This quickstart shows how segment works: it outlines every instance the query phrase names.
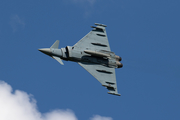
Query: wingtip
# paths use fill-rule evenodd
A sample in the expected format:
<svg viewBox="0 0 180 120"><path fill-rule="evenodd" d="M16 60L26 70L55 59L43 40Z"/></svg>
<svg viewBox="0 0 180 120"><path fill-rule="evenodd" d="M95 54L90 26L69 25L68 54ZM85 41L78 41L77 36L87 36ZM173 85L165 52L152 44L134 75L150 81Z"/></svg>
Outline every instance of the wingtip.
<svg viewBox="0 0 180 120"><path fill-rule="evenodd" d="M108 94L117 95L117 96L121 96L121 94L116 93L108 92Z"/></svg>
<svg viewBox="0 0 180 120"><path fill-rule="evenodd" d="M95 25L100 26L107 27L107 25L99 23L95 23Z"/></svg>

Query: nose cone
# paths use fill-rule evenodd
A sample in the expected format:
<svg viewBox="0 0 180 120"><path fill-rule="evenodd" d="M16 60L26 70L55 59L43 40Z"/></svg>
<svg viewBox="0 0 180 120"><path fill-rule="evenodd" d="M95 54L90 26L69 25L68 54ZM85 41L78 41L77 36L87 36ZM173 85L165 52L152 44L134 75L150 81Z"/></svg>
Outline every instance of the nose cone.
<svg viewBox="0 0 180 120"><path fill-rule="evenodd" d="M41 49L37 49L43 53L49 55L50 57L52 53L50 49L50 48L43 48Z"/></svg>

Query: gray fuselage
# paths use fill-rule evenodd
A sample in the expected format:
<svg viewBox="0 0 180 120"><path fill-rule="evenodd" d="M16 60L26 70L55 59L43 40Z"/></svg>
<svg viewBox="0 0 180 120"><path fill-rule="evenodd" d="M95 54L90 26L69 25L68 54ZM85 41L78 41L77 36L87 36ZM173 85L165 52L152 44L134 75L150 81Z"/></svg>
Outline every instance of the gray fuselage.
<svg viewBox="0 0 180 120"><path fill-rule="evenodd" d="M108 51L93 51L88 53L84 51L88 50L89 51L92 49L86 48L86 50L83 50L80 48L73 47L69 46L67 46L67 47L59 49L53 48L50 49L51 53L52 54L48 54L51 56L55 56L59 57L64 60L69 61L78 62L82 62L90 64L100 64L104 66L116 68L121 68L123 66L122 63L118 62L122 59L120 57L116 55L112 52ZM104 58L101 54L104 54L109 56L110 57L105 56Z"/></svg>

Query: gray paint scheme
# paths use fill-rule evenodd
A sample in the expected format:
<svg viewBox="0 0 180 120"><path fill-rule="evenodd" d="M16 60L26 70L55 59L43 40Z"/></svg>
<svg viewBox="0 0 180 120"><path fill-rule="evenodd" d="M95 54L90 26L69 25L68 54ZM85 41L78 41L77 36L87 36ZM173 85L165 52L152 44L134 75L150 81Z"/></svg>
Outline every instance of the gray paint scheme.
<svg viewBox="0 0 180 120"><path fill-rule="evenodd" d="M64 48L58 49L59 44L59 40L56 41L50 48L46 48L40 49L38 50L50 56L56 60L61 64L64 65L62 61L63 60L76 62L80 65L86 70L99 81L102 85L103 86L105 87L110 91L107 93L120 96L117 89L117 85L115 72L115 68L120 68L124 65L118 61L121 61L121 57L120 57L114 54L116 53L111 52L107 36L105 27L107 26L105 25L97 23L96 23L94 24L98 26L92 26L93 30L91 31L73 46L67 46Z"/></svg>

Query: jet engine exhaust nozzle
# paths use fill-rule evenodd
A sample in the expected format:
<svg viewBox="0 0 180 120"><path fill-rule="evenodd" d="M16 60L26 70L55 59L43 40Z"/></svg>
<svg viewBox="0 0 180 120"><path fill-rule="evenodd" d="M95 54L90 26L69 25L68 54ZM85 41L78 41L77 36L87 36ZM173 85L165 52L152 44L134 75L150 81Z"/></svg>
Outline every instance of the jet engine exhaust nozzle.
<svg viewBox="0 0 180 120"><path fill-rule="evenodd" d="M119 56L115 55L116 60L121 61L123 59Z"/></svg>
<svg viewBox="0 0 180 120"><path fill-rule="evenodd" d="M116 62L116 66L117 64L118 68L122 68L123 66L123 64L117 61Z"/></svg>

